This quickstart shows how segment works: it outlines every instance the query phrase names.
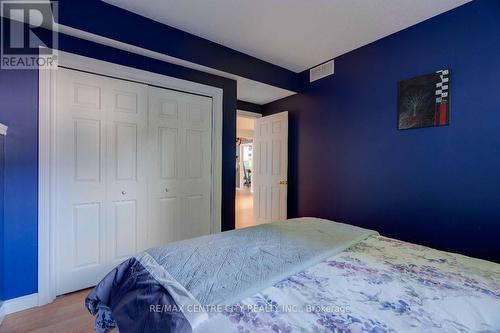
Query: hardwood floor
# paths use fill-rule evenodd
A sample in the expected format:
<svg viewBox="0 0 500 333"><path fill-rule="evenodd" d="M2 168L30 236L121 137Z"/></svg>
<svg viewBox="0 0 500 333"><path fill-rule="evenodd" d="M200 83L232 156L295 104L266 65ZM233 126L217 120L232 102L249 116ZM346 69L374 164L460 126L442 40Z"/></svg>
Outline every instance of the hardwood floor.
<svg viewBox="0 0 500 333"><path fill-rule="evenodd" d="M254 225L253 214L253 194L248 190L237 190L236 193L236 229L248 227Z"/></svg>
<svg viewBox="0 0 500 333"><path fill-rule="evenodd" d="M29 309L6 316L3 322L0 326L0 333L14 332L25 333L29 333L33 332L40 333L79 333L94 332L94 318L87 310L84 305L84 300L91 289L87 289L58 297L53 303L40 307Z"/></svg>

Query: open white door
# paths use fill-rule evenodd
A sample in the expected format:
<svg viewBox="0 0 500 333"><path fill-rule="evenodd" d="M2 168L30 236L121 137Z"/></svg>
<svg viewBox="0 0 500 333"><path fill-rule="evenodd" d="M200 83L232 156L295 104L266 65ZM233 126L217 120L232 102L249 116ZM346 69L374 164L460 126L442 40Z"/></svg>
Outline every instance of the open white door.
<svg viewBox="0 0 500 333"><path fill-rule="evenodd" d="M252 177L254 184L254 216L256 224L268 223L287 219L287 195L288 145L288 113L287 111L276 114L256 119L255 124L254 149L254 172Z"/></svg>

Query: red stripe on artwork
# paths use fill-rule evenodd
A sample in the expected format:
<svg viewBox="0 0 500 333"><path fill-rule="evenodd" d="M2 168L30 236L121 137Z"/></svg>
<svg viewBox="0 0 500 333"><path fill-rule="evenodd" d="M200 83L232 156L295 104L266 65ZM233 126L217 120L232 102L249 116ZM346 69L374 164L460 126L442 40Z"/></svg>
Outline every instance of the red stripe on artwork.
<svg viewBox="0 0 500 333"><path fill-rule="evenodd" d="M440 104L439 115L439 125L446 125L447 123L447 114L446 110L447 108L447 104L443 102Z"/></svg>

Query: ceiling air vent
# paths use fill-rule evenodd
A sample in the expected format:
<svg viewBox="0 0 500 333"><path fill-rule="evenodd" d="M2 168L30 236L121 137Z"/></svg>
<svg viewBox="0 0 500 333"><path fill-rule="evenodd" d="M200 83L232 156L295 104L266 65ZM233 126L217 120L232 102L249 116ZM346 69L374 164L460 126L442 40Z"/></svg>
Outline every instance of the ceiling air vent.
<svg viewBox="0 0 500 333"><path fill-rule="evenodd" d="M330 61L310 69L310 82L312 82L328 76L334 74L334 60Z"/></svg>

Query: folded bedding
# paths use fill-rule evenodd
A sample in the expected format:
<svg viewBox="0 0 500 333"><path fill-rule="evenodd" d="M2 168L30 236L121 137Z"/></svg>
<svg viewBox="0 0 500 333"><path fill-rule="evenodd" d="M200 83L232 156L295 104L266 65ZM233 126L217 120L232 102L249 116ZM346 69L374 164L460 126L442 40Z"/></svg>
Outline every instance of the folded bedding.
<svg viewBox="0 0 500 333"><path fill-rule="evenodd" d="M123 263L105 277L86 299L87 308L96 316L96 330L103 332L116 327L122 332L349 332L500 332L500 265L378 236L376 232L330 221L307 218L292 220L192 239L149 250Z"/></svg>
<svg viewBox="0 0 500 333"><path fill-rule="evenodd" d="M105 331L117 325L121 332L129 331L134 332L151 324L163 328L164 323L155 324L151 321L173 321L172 325L177 329L193 330L208 319L210 315L287 277L303 270L331 256L339 253L377 232L353 226L315 218L300 218L190 239L151 249L123 263L104 278L86 300L86 304L91 313L97 316L97 329ZM168 296L159 303L149 290L145 294L136 290L135 285L156 290L162 289ZM163 305L157 309L151 309L150 304ZM173 310L171 305L175 305L174 311L163 311L163 309Z"/></svg>

